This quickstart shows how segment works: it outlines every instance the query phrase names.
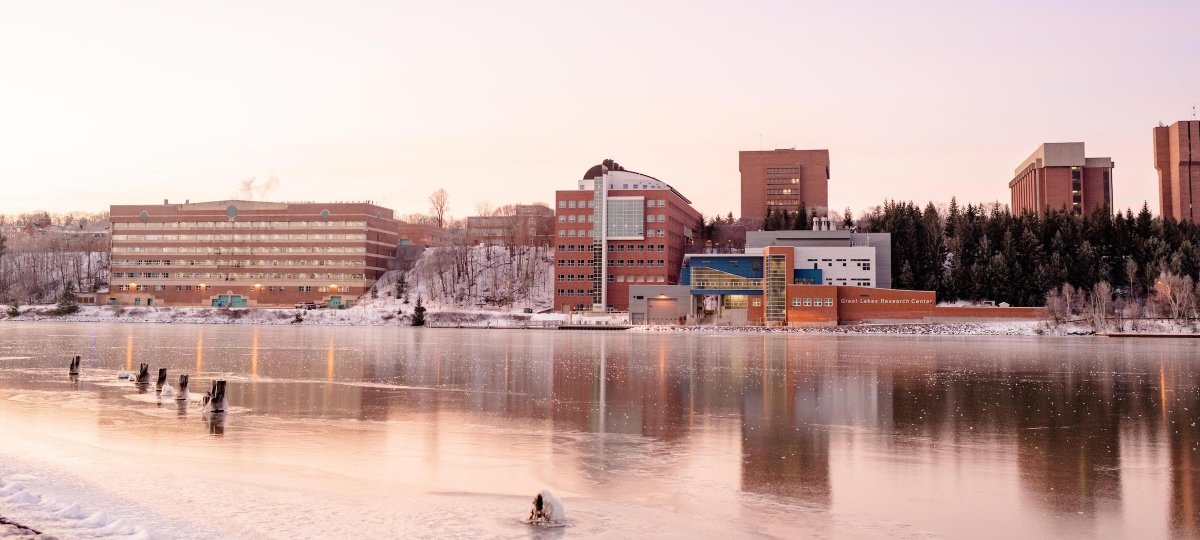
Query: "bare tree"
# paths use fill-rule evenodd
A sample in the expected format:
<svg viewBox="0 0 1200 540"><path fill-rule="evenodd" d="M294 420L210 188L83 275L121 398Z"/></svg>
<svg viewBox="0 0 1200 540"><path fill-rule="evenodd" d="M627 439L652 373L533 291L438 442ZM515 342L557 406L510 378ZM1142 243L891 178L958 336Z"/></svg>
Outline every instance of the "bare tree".
<svg viewBox="0 0 1200 540"><path fill-rule="evenodd" d="M429 199L431 206L430 210L435 224L440 228L445 228L446 222L446 216L448 208L448 193L443 189L439 188L430 195Z"/></svg>
<svg viewBox="0 0 1200 540"><path fill-rule="evenodd" d="M1194 284L1190 276L1182 276L1163 270L1155 284L1155 296L1166 308L1171 318L1177 322L1185 322L1190 314L1195 293Z"/></svg>
<svg viewBox="0 0 1200 540"><path fill-rule="evenodd" d="M1093 329L1098 331L1107 327L1109 313L1112 303L1112 287L1107 282L1101 281L1095 285L1092 292L1091 299Z"/></svg>

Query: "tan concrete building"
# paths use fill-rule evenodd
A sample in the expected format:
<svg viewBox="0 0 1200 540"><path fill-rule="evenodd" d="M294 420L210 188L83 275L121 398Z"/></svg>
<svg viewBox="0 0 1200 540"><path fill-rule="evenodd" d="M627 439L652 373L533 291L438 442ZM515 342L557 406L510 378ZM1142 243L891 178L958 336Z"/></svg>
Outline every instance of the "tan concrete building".
<svg viewBox="0 0 1200 540"><path fill-rule="evenodd" d="M774 211L786 210L793 213L803 206L810 210L815 207L820 208L823 216L828 208L828 183L830 176L830 160L828 149L812 150L778 149L763 151L739 151L739 170L741 174L741 218L760 221L765 218L768 208Z"/></svg>
<svg viewBox="0 0 1200 540"><path fill-rule="evenodd" d="M254 306L291 306L301 301L346 308L369 289L388 267L397 247L397 226L392 210L369 203L284 203L231 200L197 203L150 205L113 205L110 209L112 233L110 289L104 301L111 305L247 307Z"/></svg>
<svg viewBox="0 0 1200 540"><path fill-rule="evenodd" d="M1112 208L1112 178L1114 163L1109 157L1085 157L1084 143L1080 142L1044 143L1015 169L1013 178L1009 184L1011 195L1011 210L1015 215L1027 211L1039 213L1049 210L1068 210L1074 213L1087 213L1103 207Z"/></svg>
<svg viewBox="0 0 1200 540"><path fill-rule="evenodd" d="M1154 145L1154 162L1159 174L1160 206L1162 216L1181 220L1197 221L1200 211L1194 204L1194 197L1200 197L1200 128L1200 120L1178 121L1170 126L1160 126L1153 129Z"/></svg>

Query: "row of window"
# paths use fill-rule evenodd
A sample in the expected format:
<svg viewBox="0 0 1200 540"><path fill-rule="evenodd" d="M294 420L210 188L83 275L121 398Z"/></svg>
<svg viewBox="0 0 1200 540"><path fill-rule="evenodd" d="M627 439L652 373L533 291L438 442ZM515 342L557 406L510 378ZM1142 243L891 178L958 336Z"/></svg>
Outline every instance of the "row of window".
<svg viewBox="0 0 1200 540"><path fill-rule="evenodd" d="M260 280L267 279L309 279L313 280L348 279L365 279L365 274L361 273L251 273L226 272L113 272L111 278L136 279L203 279L226 280L242 279L251 280L256 279Z"/></svg>
<svg viewBox="0 0 1200 540"><path fill-rule="evenodd" d="M574 229L567 230L559 229L558 234L559 238L568 237L572 238L577 237L594 237L592 229L580 230L577 231ZM644 236L649 237L665 237L665 230L661 229L648 229L644 231ZM633 236L642 236L643 232L642 227L638 226L631 231Z"/></svg>
<svg viewBox="0 0 1200 540"><path fill-rule="evenodd" d="M112 267L139 266L180 266L195 267L214 266L221 267L225 266L236 267L273 266L271 267L284 266L288 267L323 266L360 267L367 265L363 259L341 260L321 260L317 259L283 260L176 260L165 259L161 260L140 260L129 259L125 260L112 260Z"/></svg>
<svg viewBox="0 0 1200 540"><path fill-rule="evenodd" d="M167 291L170 286L164 285L138 285L118 285L118 291L132 291L143 292L152 290L156 292L160 292ZM212 287L205 284L198 285L176 285L174 291L179 292L204 291ZM318 292L327 292L348 291L349 289L344 286L317 286ZM286 292L289 288L285 286L268 286L260 289L270 292ZM300 292L313 292L314 286L297 286L296 290Z"/></svg>
<svg viewBox="0 0 1200 540"><path fill-rule="evenodd" d="M776 188L774 189L767 189L765 194L772 195L800 195L802 191L798 188Z"/></svg>
<svg viewBox="0 0 1200 540"><path fill-rule="evenodd" d="M112 246L112 253L194 253L220 255L225 254L233 255L238 254L248 255L259 254L302 253L367 253L366 246L293 247L263 246L248 247L180 246Z"/></svg>
<svg viewBox="0 0 1200 540"><path fill-rule="evenodd" d="M791 177L768 177L766 181L767 185L782 185L793 184L791 185L799 184L800 180L799 178Z"/></svg>
<svg viewBox="0 0 1200 540"><path fill-rule="evenodd" d="M665 267L665 259L652 260L642 259L608 259L607 266L620 268L627 267ZM592 261L588 259L559 259L557 262L557 267L592 266Z"/></svg>
<svg viewBox="0 0 1200 540"><path fill-rule="evenodd" d="M610 243L608 246L608 252L635 252L651 252L656 251L661 252L665 252L665 244L652 245L644 244L616 244ZM555 247L558 252L592 252L592 244L560 244Z"/></svg>
<svg viewBox="0 0 1200 540"><path fill-rule="evenodd" d="M833 307L833 298L821 298L799 297L793 297L791 303L792 307Z"/></svg>
<svg viewBox="0 0 1200 540"><path fill-rule="evenodd" d="M640 283L665 283L665 276L659 275L655 276L635 275L617 275L609 274L607 277L607 281L611 282Z"/></svg>
<svg viewBox="0 0 1200 540"><path fill-rule="evenodd" d="M327 240L342 241L367 240L367 235L362 233L356 234L322 234L313 233L309 234L144 234L117 234L113 236L113 241L145 241L149 242L162 241L302 241Z"/></svg>
<svg viewBox="0 0 1200 540"><path fill-rule="evenodd" d="M560 200L558 203L558 208L563 209L569 209L584 208L595 209L595 201L593 200L582 201L568 200ZM657 207L662 208L666 208L666 201L661 199L645 199L645 206L651 208Z"/></svg>
<svg viewBox="0 0 1200 540"><path fill-rule="evenodd" d="M577 220L575 215L559 215L558 223L583 223L585 222L584 215L580 215ZM666 215L662 214L647 214L645 217L647 223L652 223L656 222L661 223L666 223ZM594 214L586 214L586 223L594 223L595 219Z"/></svg>
<svg viewBox="0 0 1200 540"><path fill-rule="evenodd" d="M177 228L201 229L208 228L265 228L269 229L290 228L362 228L367 226L366 221L180 221L178 222L133 222L127 223L121 222L113 223L114 230L129 229L154 229Z"/></svg>
<svg viewBox="0 0 1200 540"><path fill-rule="evenodd" d="M766 174L799 174L800 170L798 167L766 167Z"/></svg>

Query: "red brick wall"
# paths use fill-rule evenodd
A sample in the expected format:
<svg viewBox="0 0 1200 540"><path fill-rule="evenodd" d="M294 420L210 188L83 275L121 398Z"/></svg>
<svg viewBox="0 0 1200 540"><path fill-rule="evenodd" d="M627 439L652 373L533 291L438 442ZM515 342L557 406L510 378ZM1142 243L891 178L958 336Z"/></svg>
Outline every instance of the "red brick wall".
<svg viewBox="0 0 1200 540"><path fill-rule="evenodd" d="M836 326L838 322L838 287L829 285L789 285L787 289L787 318L789 326ZM809 300L810 304L820 304L816 305L803 306L805 298ZM824 306L826 298L830 300L830 306ZM800 306L796 306L796 299L800 300Z"/></svg>
<svg viewBox="0 0 1200 540"><path fill-rule="evenodd" d="M1107 206L1109 202L1109 185L1104 179L1104 174L1110 170L1106 168L1085 167L1082 172L1083 184L1082 182L1083 192L1083 212L1090 213L1095 210Z"/></svg>
<svg viewBox="0 0 1200 540"><path fill-rule="evenodd" d="M677 284L684 255L687 249L688 239L683 233L684 228L694 230L701 216L685 199L672 190L608 190L609 197L630 196L642 197L646 200L665 200L666 207L644 207L644 214L648 216L664 215L665 222L644 222L646 234L642 240L609 240L606 247L608 260L621 261L620 267L615 263L606 269L615 280L607 282L607 302L613 309L623 311L628 309L628 294L630 285L659 283L664 284ZM591 296L576 294L558 294L559 290L591 290L591 281L579 281L579 276L588 276L592 273L590 247L594 238L578 236L579 232L591 229L594 224L586 221L594 211L586 205L592 198L594 192L585 190L563 190L556 192L554 245L556 250L555 310L591 309L592 301ZM559 201L575 201L576 208L560 208ZM576 230L576 237L558 236L560 231ZM558 216L575 216L575 222L560 222ZM664 237L649 236L651 230L664 230ZM565 279L569 275L575 279ZM664 281L656 281L661 276Z"/></svg>
<svg viewBox="0 0 1200 540"><path fill-rule="evenodd" d="M935 293L931 291L919 291L843 286L838 288L838 319L845 324L850 324L873 321L909 320L918 322L931 315L935 306Z"/></svg>
<svg viewBox="0 0 1200 540"><path fill-rule="evenodd" d="M810 209L818 206L828 208L828 174L830 163L828 150L775 150L771 151L739 151L739 170L741 174L741 217L751 219L764 219L766 211L768 198L793 201L796 206L786 208L792 212L797 210L798 205L802 202ZM767 185L767 167L776 168L799 168L799 183L786 185ZM767 188L799 188L799 195L767 195Z"/></svg>
<svg viewBox="0 0 1200 540"><path fill-rule="evenodd" d="M1046 313L1045 308L1037 307L969 307L947 306L936 306L933 311L932 316L939 319L1016 319L1035 320L1045 318Z"/></svg>

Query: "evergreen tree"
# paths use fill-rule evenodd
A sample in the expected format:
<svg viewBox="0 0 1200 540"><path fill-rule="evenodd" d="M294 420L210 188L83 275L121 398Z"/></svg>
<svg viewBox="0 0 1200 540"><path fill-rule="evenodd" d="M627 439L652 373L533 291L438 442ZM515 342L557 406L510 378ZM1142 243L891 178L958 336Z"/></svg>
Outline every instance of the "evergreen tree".
<svg viewBox="0 0 1200 540"><path fill-rule="evenodd" d="M65 315L75 313L79 310L78 299L75 293L75 287L73 282L68 281L63 290L59 298L56 310L57 315Z"/></svg>
<svg viewBox="0 0 1200 540"><path fill-rule="evenodd" d="M398 299L407 293L407 285L406 274L402 270L399 274L395 283L395 294Z"/></svg>
<svg viewBox="0 0 1200 540"><path fill-rule="evenodd" d="M411 326L424 326L426 323L426 309L422 303L422 297L418 295L411 319Z"/></svg>
<svg viewBox="0 0 1200 540"><path fill-rule="evenodd" d="M19 305L17 299L12 299L9 305L7 310L7 314L9 318L14 318L20 315Z"/></svg>

